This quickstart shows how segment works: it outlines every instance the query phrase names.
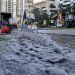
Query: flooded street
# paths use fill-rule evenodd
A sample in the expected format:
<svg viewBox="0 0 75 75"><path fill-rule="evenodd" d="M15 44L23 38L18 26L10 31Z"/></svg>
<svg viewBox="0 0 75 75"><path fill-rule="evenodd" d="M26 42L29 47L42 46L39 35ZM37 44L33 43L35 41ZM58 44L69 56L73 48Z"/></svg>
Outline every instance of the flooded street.
<svg viewBox="0 0 75 75"><path fill-rule="evenodd" d="M0 41L0 75L75 75L75 36L56 35L52 34L45 34L35 33L23 31L22 32L20 31L15 30L10 34L4 35L0 35L0 36L2 39Z"/></svg>

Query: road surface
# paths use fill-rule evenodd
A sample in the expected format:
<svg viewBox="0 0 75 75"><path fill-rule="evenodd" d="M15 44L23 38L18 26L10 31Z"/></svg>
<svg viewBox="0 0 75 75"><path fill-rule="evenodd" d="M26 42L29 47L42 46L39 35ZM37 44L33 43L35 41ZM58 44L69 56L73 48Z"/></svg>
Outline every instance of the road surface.
<svg viewBox="0 0 75 75"><path fill-rule="evenodd" d="M75 30L73 29L64 29L62 30L40 30L37 32L41 33L45 33L47 34L50 33L48 34L52 33L57 34L70 35L74 35L75 37Z"/></svg>
<svg viewBox="0 0 75 75"><path fill-rule="evenodd" d="M2 38L0 42L0 75L75 75L75 50L69 47L70 46L66 47L64 44L63 46L51 37L53 37L53 35L47 34L34 33L25 31L21 31L23 32L16 30L15 30L10 34L0 36Z"/></svg>

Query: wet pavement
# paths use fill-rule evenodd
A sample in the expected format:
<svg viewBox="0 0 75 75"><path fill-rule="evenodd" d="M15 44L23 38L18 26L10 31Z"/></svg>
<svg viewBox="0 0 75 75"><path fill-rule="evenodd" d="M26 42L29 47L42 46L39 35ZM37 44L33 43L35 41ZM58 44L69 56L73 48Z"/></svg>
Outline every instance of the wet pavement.
<svg viewBox="0 0 75 75"><path fill-rule="evenodd" d="M51 33L54 34L52 33L57 34L70 35L75 36L75 29L64 29L52 30L47 29L43 30L41 29L40 28L39 33L43 33L48 34L49 32L49 34Z"/></svg>
<svg viewBox="0 0 75 75"><path fill-rule="evenodd" d="M67 36L47 34L34 33L25 31L21 31L23 32L17 30L13 30L11 34L9 34L1 36L1 38L3 38L0 42L0 75L75 75L75 51L74 44L72 43L74 41L74 35L73 37ZM70 44L67 42L71 42L71 43ZM68 46L65 44L69 44ZM73 44L72 46L69 45ZM65 39L68 38L67 40ZM73 38L72 40L70 39Z"/></svg>

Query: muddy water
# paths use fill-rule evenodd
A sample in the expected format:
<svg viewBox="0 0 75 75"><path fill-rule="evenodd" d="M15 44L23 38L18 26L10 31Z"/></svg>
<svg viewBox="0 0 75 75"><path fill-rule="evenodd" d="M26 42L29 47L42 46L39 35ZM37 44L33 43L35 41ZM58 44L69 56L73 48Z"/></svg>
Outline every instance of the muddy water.
<svg viewBox="0 0 75 75"><path fill-rule="evenodd" d="M51 34L53 36L51 36L53 40L62 45L63 46L65 46L70 48L75 49L75 36L65 35L60 35L56 34L58 35L55 34ZM50 35L50 34L49 34L49 35Z"/></svg>
<svg viewBox="0 0 75 75"><path fill-rule="evenodd" d="M44 34L40 34L29 32L27 32L13 31L12 34L7 35L4 37L9 39L0 43L0 74L3 75L75 75L75 58L74 60L75 56L75 51L68 47L67 46L67 49L65 45L62 46L62 45L64 42L60 40L58 40L58 37L53 37L56 35Z"/></svg>

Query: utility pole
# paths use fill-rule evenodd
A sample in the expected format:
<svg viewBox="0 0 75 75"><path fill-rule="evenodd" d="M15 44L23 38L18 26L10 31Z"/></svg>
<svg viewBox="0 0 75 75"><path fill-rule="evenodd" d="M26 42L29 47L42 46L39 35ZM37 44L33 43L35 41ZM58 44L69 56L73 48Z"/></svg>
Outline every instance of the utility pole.
<svg viewBox="0 0 75 75"><path fill-rule="evenodd" d="M1 0L0 1L0 20L1 18Z"/></svg>

